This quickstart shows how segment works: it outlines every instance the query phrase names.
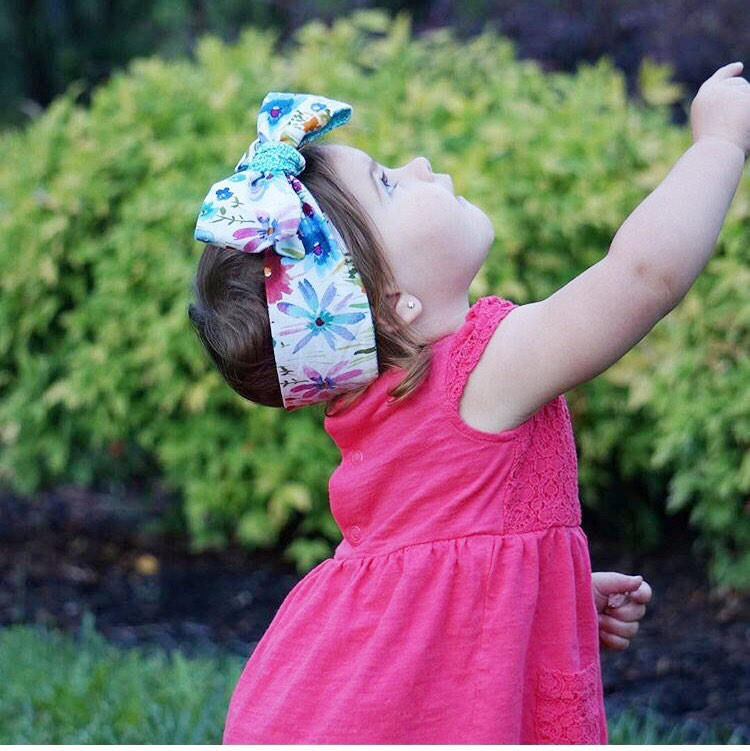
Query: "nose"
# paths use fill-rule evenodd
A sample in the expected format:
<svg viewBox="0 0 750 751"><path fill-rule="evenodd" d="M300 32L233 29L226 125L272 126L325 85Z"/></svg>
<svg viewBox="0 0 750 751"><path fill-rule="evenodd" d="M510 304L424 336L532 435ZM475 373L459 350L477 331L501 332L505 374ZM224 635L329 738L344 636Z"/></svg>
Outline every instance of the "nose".
<svg viewBox="0 0 750 751"><path fill-rule="evenodd" d="M433 174L431 164L427 158L423 156L415 158L412 163L416 165L416 169L420 174L425 175L429 179L433 179Z"/></svg>

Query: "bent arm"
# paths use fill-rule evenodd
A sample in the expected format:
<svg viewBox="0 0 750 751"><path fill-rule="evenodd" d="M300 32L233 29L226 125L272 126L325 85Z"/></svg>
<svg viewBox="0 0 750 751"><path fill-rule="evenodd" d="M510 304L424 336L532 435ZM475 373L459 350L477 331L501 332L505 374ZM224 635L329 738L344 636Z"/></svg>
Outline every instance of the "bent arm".
<svg viewBox="0 0 750 751"><path fill-rule="evenodd" d="M631 213L616 234L605 257L544 300L514 307L494 332L471 378L485 396L488 413L494 410L506 419L510 410L526 419L548 400L591 379L615 363L653 328L684 296L709 259L746 161L740 147L719 137L702 137L684 153L661 184Z"/></svg>

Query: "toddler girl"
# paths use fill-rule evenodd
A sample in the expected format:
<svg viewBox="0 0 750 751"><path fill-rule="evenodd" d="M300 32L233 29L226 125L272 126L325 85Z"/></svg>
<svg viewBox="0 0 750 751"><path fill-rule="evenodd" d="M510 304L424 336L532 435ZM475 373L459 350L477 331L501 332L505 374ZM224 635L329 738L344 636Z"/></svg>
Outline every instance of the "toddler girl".
<svg viewBox="0 0 750 751"><path fill-rule="evenodd" d="M334 554L313 569L291 589L246 665L230 702L223 742L292 744L603 743L607 741L598 642L618 648L634 634L651 592L645 581L611 572L593 577L578 497L576 448L564 392L602 372L637 342L684 295L709 254L743 165L750 138L740 127L739 87L729 88L729 67L716 73L704 100L719 99L737 119L702 112L701 133L667 179L626 222L605 258L545 300L522 306L493 295L468 304L468 288L494 240L491 221L475 204L454 195L451 179L420 157L397 169L382 166L358 149L338 144L310 145L311 140L350 119L349 105L317 95L270 92L258 114L258 136L230 177L213 185L201 208L195 238L209 243L200 259L190 316L204 345L230 385L251 402L290 409L327 401L324 426L343 456L329 483L331 510L344 535ZM606 596L632 594L604 613Z"/></svg>

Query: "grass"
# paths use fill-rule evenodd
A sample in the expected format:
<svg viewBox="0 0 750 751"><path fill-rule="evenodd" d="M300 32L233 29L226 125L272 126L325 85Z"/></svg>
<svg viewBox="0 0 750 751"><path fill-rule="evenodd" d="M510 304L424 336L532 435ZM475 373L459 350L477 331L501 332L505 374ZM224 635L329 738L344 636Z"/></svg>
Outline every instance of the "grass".
<svg viewBox="0 0 750 751"><path fill-rule="evenodd" d="M93 615L85 613L79 638L39 626L17 625L0 630L0 744L220 744L229 699L245 661L236 656L218 652L213 656L186 658L177 651L170 653L152 648L119 649L95 631ZM725 728L702 730L690 724L672 728L651 709L645 716L626 711L609 719L609 744L673 744L696 743L739 744L748 742Z"/></svg>
<svg viewBox="0 0 750 751"><path fill-rule="evenodd" d="M87 613L83 618L80 643L70 635L36 626L18 625L0 630L0 744L220 744L229 697L244 664L240 657L225 655L189 659L176 652L137 648L125 650L113 646L95 631L92 616Z"/></svg>
<svg viewBox="0 0 750 751"><path fill-rule="evenodd" d="M704 744L740 745L748 743L747 737L729 728L717 727L707 729L690 720L679 726L673 726L657 713L650 709L644 714L637 714L629 710L623 711L614 718L608 716L609 744L624 745L681 745Z"/></svg>

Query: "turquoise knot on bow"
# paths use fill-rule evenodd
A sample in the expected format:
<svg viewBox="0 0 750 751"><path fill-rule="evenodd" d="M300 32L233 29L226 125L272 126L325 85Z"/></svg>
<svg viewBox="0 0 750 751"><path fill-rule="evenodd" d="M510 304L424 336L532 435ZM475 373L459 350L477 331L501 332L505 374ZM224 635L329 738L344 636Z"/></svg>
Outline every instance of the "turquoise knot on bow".
<svg viewBox="0 0 750 751"><path fill-rule="evenodd" d="M286 143L277 141L268 141L257 145L251 160L247 165L247 168L263 173L270 173L277 174L281 173L299 175L305 168L305 159L296 148Z"/></svg>

